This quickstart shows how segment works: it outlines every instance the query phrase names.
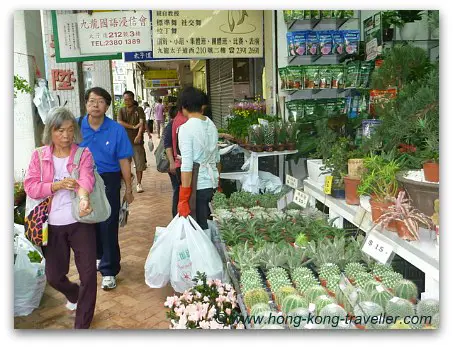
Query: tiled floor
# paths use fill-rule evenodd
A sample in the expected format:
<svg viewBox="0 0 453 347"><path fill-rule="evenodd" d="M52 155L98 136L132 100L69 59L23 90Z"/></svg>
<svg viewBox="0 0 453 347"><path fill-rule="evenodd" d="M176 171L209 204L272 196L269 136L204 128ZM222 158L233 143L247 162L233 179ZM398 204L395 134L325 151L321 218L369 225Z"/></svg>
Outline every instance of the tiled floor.
<svg viewBox="0 0 453 347"><path fill-rule="evenodd" d="M122 269L117 278L117 288L111 291L105 291L100 288L101 276L98 272L98 287L96 309L91 329L168 329L169 323L166 319L164 303L166 297L174 292L170 286L160 289L151 289L144 282L144 265L153 240L156 226L165 226L171 221L171 205L172 189L168 174L159 173L155 168L155 160L154 155L149 153L147 144L145 145L149 168L144 172L142 184L145 192L140 194L134 193L135 200L131 207L127 226L120 229L119 237L122 259L121 263ZM74 317L65 307L66 300L63 295L47 285L39 308L26 317L15 317L14 322L15 329L73 329ZM73 281L78 281L78 274L72 260L68 277ZM153 137L155 147L159 144L155 133ZM145 134L145 142L149 138Z"/></svg>

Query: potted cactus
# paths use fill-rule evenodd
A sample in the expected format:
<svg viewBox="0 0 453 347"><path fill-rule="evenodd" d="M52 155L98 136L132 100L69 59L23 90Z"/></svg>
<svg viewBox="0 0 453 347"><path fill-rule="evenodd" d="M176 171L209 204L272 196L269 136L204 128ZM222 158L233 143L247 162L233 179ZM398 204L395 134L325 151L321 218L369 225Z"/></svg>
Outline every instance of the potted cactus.
<svg viewBox="0 0 453 347"><path fill-rule="evenodd" d="M288 137L286 124L282 122L277 122L275 128L276 151L284 151L285 149L285 144L286 142Z"/></svg>
<svg viewBox="0 0 453 347"><path fill-rule="evenodd" d="M388 224L392 221L396 222L397 231L400 238L411 241L419 239L419 225L421 224L432 228L432 223L431 219L419 211L415 209L405 197L405 191L400 191L397 198L394 200L394 204L388 207L387 211L379 217L377 225L388 227Z"/></svg>
<svg viewBox="0 0 453 347"><path fill-rule="evenodd" d="M298 130L297 123L293 122L287 122L286 125L287 138L286 141L286 149L289 150L295 150L296 148Z"/></svg>
<svg viewBox="0 0 453 347"><path fill-rule="evenodd" d="M275 141L275 123L269 123L261 126L263 130L264 138L264 146L265 144L264 150L268 152L270 152L274 151Z"/></svg>

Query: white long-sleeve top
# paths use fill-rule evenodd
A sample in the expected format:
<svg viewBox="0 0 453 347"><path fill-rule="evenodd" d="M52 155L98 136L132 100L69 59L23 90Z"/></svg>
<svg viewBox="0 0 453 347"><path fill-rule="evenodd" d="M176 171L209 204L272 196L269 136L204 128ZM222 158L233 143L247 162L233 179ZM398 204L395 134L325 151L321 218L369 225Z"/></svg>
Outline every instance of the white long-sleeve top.
<svg viewBox="0 0 453 347"><path fill-rule="evenodd" d="M193 167L194 162L199 163L200 167L197 184L197 190L212 188L216 188L218 183L219 174L216 165L220 160L220 156L217 145L218 139L218 132L216 127L212 121L208 117L204 120L196 118L191 118L179 128L178 135L178 143L182 159L181 172L191 172Z"/></svg>

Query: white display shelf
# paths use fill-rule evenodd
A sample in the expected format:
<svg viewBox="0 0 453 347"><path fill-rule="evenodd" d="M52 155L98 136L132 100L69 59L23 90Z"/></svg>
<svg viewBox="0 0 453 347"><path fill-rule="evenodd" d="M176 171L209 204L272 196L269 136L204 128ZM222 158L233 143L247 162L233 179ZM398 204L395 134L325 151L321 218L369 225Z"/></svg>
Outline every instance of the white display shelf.
<svg viewBox="0 0 453 347"><path fill-rule="evenodd" d="M439 251L435 244L435 241L431 239L431 231L424 229L420 229L420 240L416 241L406 241L398 237L396 233L390 232L386 230L375 228L377 237L381 238L393 247L395 253L425 273L425 291L429 291L432 296L436 296L436 288L438 296L439 266ZM366 233L369 233L372 227L370 223L357 223L355 217L360 207L346 204L345 200L336 199L324 193L322 188L317 182L307 179L304 182L304 191L309 194L312 198L321 202L329 208L329 215L332 217L340 217L338 226L342 226L344 218L355 225ZM310 205L314 206L314 201L311 201Z"/></svg>
<svg viewBox="0 0 453 347"><path fill-rule="evenodd" d="M281 156L293 154L297 153L299 151L295 150L276 151L268 152L253 152L242 148L244 152L244 160L246 161L250 158L252 158L248 171L240 172L232 172L220 173L220 178L223 179L241 180L244 176L250 174L258 176L258 159L263 157L276 156ZM283 182L282 173L280 178Z"/></svg>

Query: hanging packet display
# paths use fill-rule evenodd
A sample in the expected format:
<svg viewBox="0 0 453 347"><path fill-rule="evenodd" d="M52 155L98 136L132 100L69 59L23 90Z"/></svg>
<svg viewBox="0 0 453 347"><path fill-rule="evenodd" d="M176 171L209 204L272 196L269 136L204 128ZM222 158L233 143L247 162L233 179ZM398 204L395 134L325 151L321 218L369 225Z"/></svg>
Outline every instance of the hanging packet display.
<svg viewBox="0 0 453 347"><path fill-rule="evenodd" d="M315 119L315 109L316 105L317 105L315 100L306 100L303 104L304 120L309 121L311 121Z"/></svg>
<svg viewBox="0 0 453 347"><path fill-rule="evenodd" d="M343 84L345 83L344 78L344 66L342 65L336 65L331 68L331 87L334 88L343 89L345 85Z"/></svg>
<svg viewBox="0 0 453 347"><path fill-rule="evenodd" d="M329 19L333 18L332 13L333 15L333 10L322 10L320 11L321 13L321 18L324 19Z"/></svg>
<svg viewBox="0 0 453 347"><path fill-rule="evenodd" d="M347 54L353 54L358 52L358 50L360 39L360 31L358 30L347 30L342 33L344 34L345 50Z"/></svg>
<svg viewBox="0 0 453 347"><path fill-rule="evenodd" d="M299 101L297 100L293 101L290 101L286 102L286 107L288 111L289 117L290 118L297 119L298 117L298 103L294 101Z"/></svg>
<svg viewBox="0 0 453 347"><path fill-rule="evenodd" d="M374 67L374 62L372 61L367 61L365 62L361 62L360 70L360 74L358 86L360 88L368 88L370 83L371 75L373 71Z"/></svg>
<svg viewBox="0 0 453 347"><path fill-rule="evenodd" d="M333 50L332 48L333 54L340 54L340 55L344 53L344 40L343 33L340 31L332 31L332 38Z"/></svg>
<svg viewBox="0 0 453 347"><path fill-rule="evenodd" d="M288 66L287 69L287 81L288 89L290 90L294 90L303 89L303 75L301 72L301 67L297 66Z"/></svg>
<svg viewBox="0 0 453 347"><path fill-rule="evenodd" d="M345 11L341 11L343 12L343 17L341 17L345 19L352 18L353 18L354 14L354 10L343 10Z"/></svg>
<svg viewBox="0 0 453 347"><path fill-rule="evenodd" d="M362 138L371 138L371 136L375 133L377 128L381 125L382 121L381 120L373 119L362 120Z"/></svg>
<svg viewBox="0 0 453 347"><path fill-rule="evenodd" d="M333 53L332 50L333 43L332 39L332 35L331 31L322 31L318 32L318 38L320 51L322 55L330 55Z"/></svg>
<svg viewBox="0 0 453 347"><path fill-rule="evenodd" d="M396 89L390 89L388 90L371 90L370 93L369 105L370 109L370 115L374 116L377 115L377 111L384 108L385 106L390 100L395 98L397 93Z"/></svg>
<svg viewBox="0 0 453 347"><path fill-rule="evenodd" d="M337 99L336 100L336 109L338 110L339 114L345 114L346 112L346 99L344 98L339 98Z"/></svg>
<svg viewBox="0 0 453 347"><path fill-rule="evenodd" d="M295 55L301 56L306 54L307 36L308 31L297 31L299 32L294 32L292 36L292 41L294 45L294 49Z"/></svg>
<svg viewBox="0 0 453 347"><path fill-rule="evenodd" d="M281 88L282 90L286 90L288 89L287 80L286 71L286 67L283 67L278 69L281 81Z"/></svg>
<svg viewBox="0 0 453 347"><path fill-rule="evenodd" d="M288 56L294 56L296 55L294 47L293 33L292 32L288 32L286 35L287 41L287 51Z"/></svg>
<svg viewBox="0 0 453 347"><path fill-rule="evenodd" d="M319 55L319 40L317 32L313 31L309 31L307 35L307 54L310 55Z"/></svg>
<svg viewBox="0 0 453 347"><path fill-rule="evenodd" d="M351 61L353 62L349 62L346 66L345 88L356 88L358 84L358 82L360 71L360 61Z"/></svg>
<svg viewBox="0 0 453 347"><path fill-rule="evenodd" d="M304 82L305 89L318 89L319 87L319 70L318 66L314 65L315 66L306 66L304 69Z"/></svg>
<svg viewBox="0 0 453 347"><path fill-rule="evenodd" d="M303 10L294 10L292 11L292 15L291 19L294 20L300 20L304 19L304 12L307 12Z"/></svg>
<svg viewBox="0 0 453 347"><path fill-rule="evenodd" d="M311 10L305 10L304 13L304 19L307 20L311 19Z"/></svg>
<svg viewBox="0 0 453 347"><path fill-rule="evenodd" d="M318 10L311 10L311 19L318 19L322 18L320 16L320 12L322 11Z"/></svg>
<svg viewBox="0 0 453 347"><path fill-rule="evenodd" d="M289 23L292 19L292 12L294 11L290 10L283 10L284 21L285 23Z"/></svg>
<svg viewBox="0 0 453 347"><path fill-rule="evenodd" d="M319 87L321 89L328 89L332 88L332 70L330 66L320 66L319 69L319 78L320 82Z"/></svg>

